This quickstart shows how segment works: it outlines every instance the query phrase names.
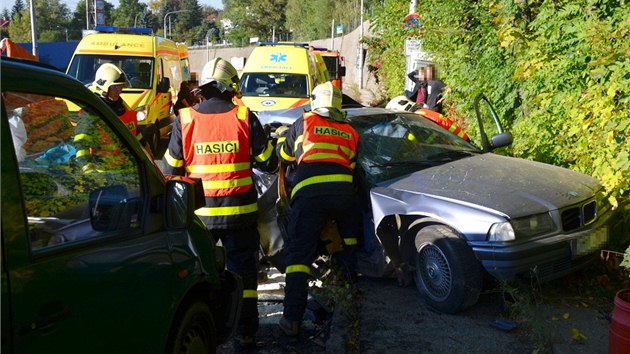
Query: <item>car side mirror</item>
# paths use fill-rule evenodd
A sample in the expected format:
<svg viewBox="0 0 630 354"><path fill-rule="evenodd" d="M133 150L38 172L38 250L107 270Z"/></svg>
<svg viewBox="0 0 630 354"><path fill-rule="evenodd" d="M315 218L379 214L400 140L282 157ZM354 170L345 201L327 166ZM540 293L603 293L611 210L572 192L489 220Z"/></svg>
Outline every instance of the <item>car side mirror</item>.
<svg viewBox="0 0 630 354"><path fill-rule="evenodd" d="M91 224L93 229L99 231L103 231L124 230L129 228L131 224L132 216L137 213L137 209L139 206L138 201L130 199L125 185L112 185L91 191L89 195L89 212Z"/></svg>
<svg viewBox="0 0 630 354"><path fill-rule="evenodd" d="M164 215L165 225L168 230L182 230L187 228L193 221L195 210L206 206L202 183L201 179L178 176L169 176L166 185Z"/></svg>
<svg viewBox="0 0 630 354"><path fill-rule="evenodd" d="M167 77L161 78L158 84L157 91L161 93L165 93L169 91L170 87L170 79Z"/></svg>
<svg viewBox="0 0 630 354"><path fill-rule="evenodd" d="M513 141L513 138L510 132L503 132L503 133L497 134L493 136L492 135L491 142L492 148L494 149L510 145Z"/></svg>

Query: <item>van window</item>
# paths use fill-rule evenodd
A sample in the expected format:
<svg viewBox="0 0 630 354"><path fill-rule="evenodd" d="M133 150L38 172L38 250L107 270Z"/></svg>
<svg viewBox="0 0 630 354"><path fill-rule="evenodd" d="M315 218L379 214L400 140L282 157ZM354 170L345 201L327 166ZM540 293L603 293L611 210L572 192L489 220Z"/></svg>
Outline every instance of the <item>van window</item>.
<svg viewBox="0 0 630 354"><path fill-rule="evenodd" d="M125 56L110 56L98 54L100 55L76 55L72 61L67 73L85 84L89 84L93 82L95 78L95 73L100 66L105 63L112 63L121 69L127 77L131 87L144 89L152 87L153 77L152 77L154 61L153 58L147 57Z"/></svg>
<svg viewBox="0 0 630 354"><path fill-rule="evenodd" d="M127 235L139 232L142 203L138 163L131 152L95 110L81 103L49 96L21 92L17 93L4 91L4 97L19 169L20 186L25 212L28 218L30 249L36 253L85 242L89 242L113 235ZM77 111L69 111L68 103L82 107Z"/></svg>
<svg viewBox="0 0 630 354"><path fill-rule="evenodd" d="M308 75L276 73L244 73L239 82L241 91L244 96L261 97L269 96L278 97L291 97L308 98Z"/></svg>

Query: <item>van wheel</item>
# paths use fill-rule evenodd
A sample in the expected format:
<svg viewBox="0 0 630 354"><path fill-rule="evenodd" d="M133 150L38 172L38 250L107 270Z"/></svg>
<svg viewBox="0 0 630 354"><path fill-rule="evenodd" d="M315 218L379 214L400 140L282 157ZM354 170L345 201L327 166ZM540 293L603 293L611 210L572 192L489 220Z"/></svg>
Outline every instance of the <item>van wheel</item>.
<svg viewBox="0 0 630 354"><path fill-rule="evenodd" d="M429 305L440 312L452 314L459 312L475 304L479 297L483 282L483 274L481 266L468 244L447 227L442 225L432 225L419 230L415 238L416 255L415 260L416 269L415 274L416 285Z"/></svg>
<svg viewBox="0 0 630 354"><path fill-rule="evenodd" d="M160 135L159 131L156 125L152 125L146 129L146 134L145 139L146 139L152 154L155 158L158 158L158 151L159 147Z"/></svg>
<svg viewBox="0 0 630 354"><path fill-rule="evenodd" d="M216 340L217 336L212 315L207 304L200 302L196 302L187 308L185 312L180 312L176 318L169 337L166 354L204 354L216 352Z"/></svg>

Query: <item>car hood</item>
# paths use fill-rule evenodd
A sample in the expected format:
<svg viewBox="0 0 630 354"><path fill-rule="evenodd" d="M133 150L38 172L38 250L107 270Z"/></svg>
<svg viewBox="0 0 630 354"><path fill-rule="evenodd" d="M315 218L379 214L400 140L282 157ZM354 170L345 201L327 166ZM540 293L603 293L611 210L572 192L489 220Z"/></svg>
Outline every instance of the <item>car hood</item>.
<svg viewBox="0 0 630 354"><path fill-rule="evenodd" d="M600 187L599 182L588 175L551 165L532 161L487 153L466 158L434 167L418 171L401 178L381 183L377 186L399 191L431 195L438 198L456 200L495 210L513 218L557 209L591 197ZM379 194L389 194L378 187Z"/></svg>

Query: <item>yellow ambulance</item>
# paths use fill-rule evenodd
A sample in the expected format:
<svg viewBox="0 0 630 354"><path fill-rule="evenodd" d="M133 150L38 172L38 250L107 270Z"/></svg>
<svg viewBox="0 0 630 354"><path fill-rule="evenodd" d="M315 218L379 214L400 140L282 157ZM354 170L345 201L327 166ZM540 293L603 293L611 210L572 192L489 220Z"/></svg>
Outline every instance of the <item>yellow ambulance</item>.
<svg viewBox="0 0 630 354"><path fill-rule="evenodd" d="M172 108L177 99L177 93L184 76L182 68L182 56L187 59L187 54L174 41L153 35L152 30L145 28L121 28L105 26L97 26L94 33L86 35L79 43L70 62L66 73L87 85L93 82L96 71L103 63L112 63L124 71L131 85L124 88L121 96L130 107L137 112L139 131L147 141L153 154L157 156L160 139L170 134L173 119Z"/></svg>
<svg viewBox="0 0 630 354"><path fill-rule="evenodd" d="M303 43L283 42L263 43L253 49L244 66L239 83L240 88L243 95L242 102L253 111L268 111L292 108L309 104L311 91L316 85L328 81L326 67L321 57L309 50L308 44Z"/></svg>

